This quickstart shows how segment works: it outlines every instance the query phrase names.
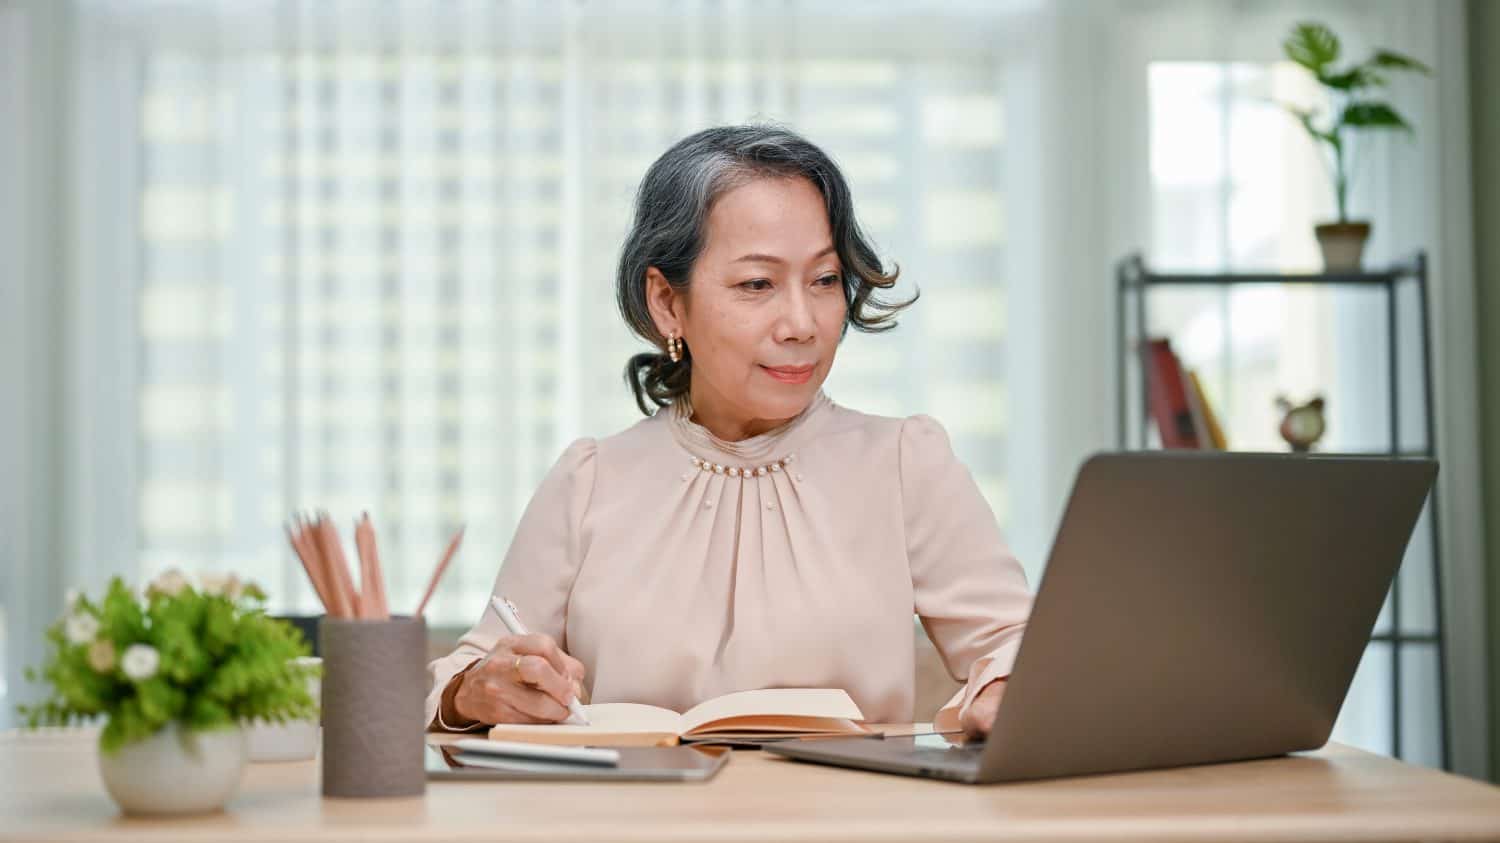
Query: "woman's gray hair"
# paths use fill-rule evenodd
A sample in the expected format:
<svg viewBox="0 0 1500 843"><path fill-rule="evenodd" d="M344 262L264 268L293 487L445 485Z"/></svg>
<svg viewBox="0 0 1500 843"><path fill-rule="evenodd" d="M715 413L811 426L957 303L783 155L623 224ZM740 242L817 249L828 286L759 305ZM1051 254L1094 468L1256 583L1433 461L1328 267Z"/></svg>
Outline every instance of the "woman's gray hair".
<svg viewBox="0 0 1500 843"><path fill-rule="evenodd" d="M835 249L843 268L843 286L847 307L845 327L873 333L894 328L896 314L917 299L887 303L876 294L894 286L900 269L894 266L888 273L856 222L848 183L836 165L821 149L790 130L770 125L711 127L680 140L649 167L637 191L634 222L623 246L617 274L617 297L620 311L633 333L662 350L667 342L658 330L647 305L647 268L655 266L675 290L687 290L694 263L704 247L708 215L715 201L727 191L760 177L805 178L823 195ZM630 357L624 375L642 412L647 415L686 396L691 383L692 349L684 347L681 360L674 363L665 352L644 352Z"/></svg>

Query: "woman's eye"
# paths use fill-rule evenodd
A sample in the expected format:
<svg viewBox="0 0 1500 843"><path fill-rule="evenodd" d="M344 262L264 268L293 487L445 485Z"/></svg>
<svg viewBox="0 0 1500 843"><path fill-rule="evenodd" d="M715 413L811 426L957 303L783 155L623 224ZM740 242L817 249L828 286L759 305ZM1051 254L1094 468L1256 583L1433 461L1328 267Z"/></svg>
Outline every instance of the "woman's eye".
<svg viewBox="0 0 1500 843"><path fill-rule="evenodd" d="M817 279L816 284L823 286L834 286L839 284L840 280L839 276L835 274L828 274Z"/></svg>
<svg viewBox="0 0 1500 843"><path fill-rule="evenodd" d="M740 288L753 291L760 291L769 289L772 286L770 280L761 278L763 279L754 279L743 282L738 285Z"/></svg>

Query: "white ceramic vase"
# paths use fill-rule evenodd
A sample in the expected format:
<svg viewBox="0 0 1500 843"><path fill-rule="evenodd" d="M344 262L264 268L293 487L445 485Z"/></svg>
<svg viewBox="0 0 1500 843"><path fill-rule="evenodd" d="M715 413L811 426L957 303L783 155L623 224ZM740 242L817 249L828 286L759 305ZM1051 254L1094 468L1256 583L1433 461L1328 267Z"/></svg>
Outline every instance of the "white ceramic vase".
<svg viewBox="0 0 1500 843"><path fill-rule="evenodd" d="M106 789L125 814L133 815L163 815L203 813L220 810L237 788L246 765L248 756L245 731L238 726L209 731L185 732L179 724L174 722L147 739L127 744L112 755L99 751L99 769Z"/></svg>
<svg viewBox="0 0 1500 843"><path fill-rule="evenodd" d="M281 723L253 720L247 726L248 756L251 762L276 762L310 760L316 757L320 735L320 716L316 715L306 720L292 720ZM306 688L313 701L321 707L321 678L317 675L307 677ZM303 668L321 666L321 659L316 657L301 657L292 660L293 664Z"/></svg>

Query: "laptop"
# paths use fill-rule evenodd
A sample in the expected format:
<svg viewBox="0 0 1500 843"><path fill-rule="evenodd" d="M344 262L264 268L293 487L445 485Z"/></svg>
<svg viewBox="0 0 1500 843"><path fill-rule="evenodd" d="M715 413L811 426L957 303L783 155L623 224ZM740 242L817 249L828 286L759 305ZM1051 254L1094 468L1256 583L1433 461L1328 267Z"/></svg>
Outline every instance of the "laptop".
<svg viewBox="0 0 1500 843"><path fill-rule="evenodd" d="M1187 452L1137 452L1094 455L1079 471L1004 695L986 742L956 746L941 736L796 741L771 745L765 751L799 760L971 783L992 783L1254 759L1319 748L1326 743L1438 470L1435 460L1422 459Z"/></svg>

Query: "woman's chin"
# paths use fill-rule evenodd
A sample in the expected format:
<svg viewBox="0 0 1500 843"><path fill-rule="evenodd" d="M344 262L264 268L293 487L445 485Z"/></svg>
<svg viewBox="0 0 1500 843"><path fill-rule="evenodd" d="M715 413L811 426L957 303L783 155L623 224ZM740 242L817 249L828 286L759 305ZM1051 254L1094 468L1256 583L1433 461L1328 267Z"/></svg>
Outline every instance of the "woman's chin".
<svg viewBox="0 0 1500 843"><path fill-rule="evenodd" d="M789 419L802 413L810 404L821 386L821 382L810 381L802 384L775 383L758 390L756 405L758 410L756 417L770 419Z"/></svg>

